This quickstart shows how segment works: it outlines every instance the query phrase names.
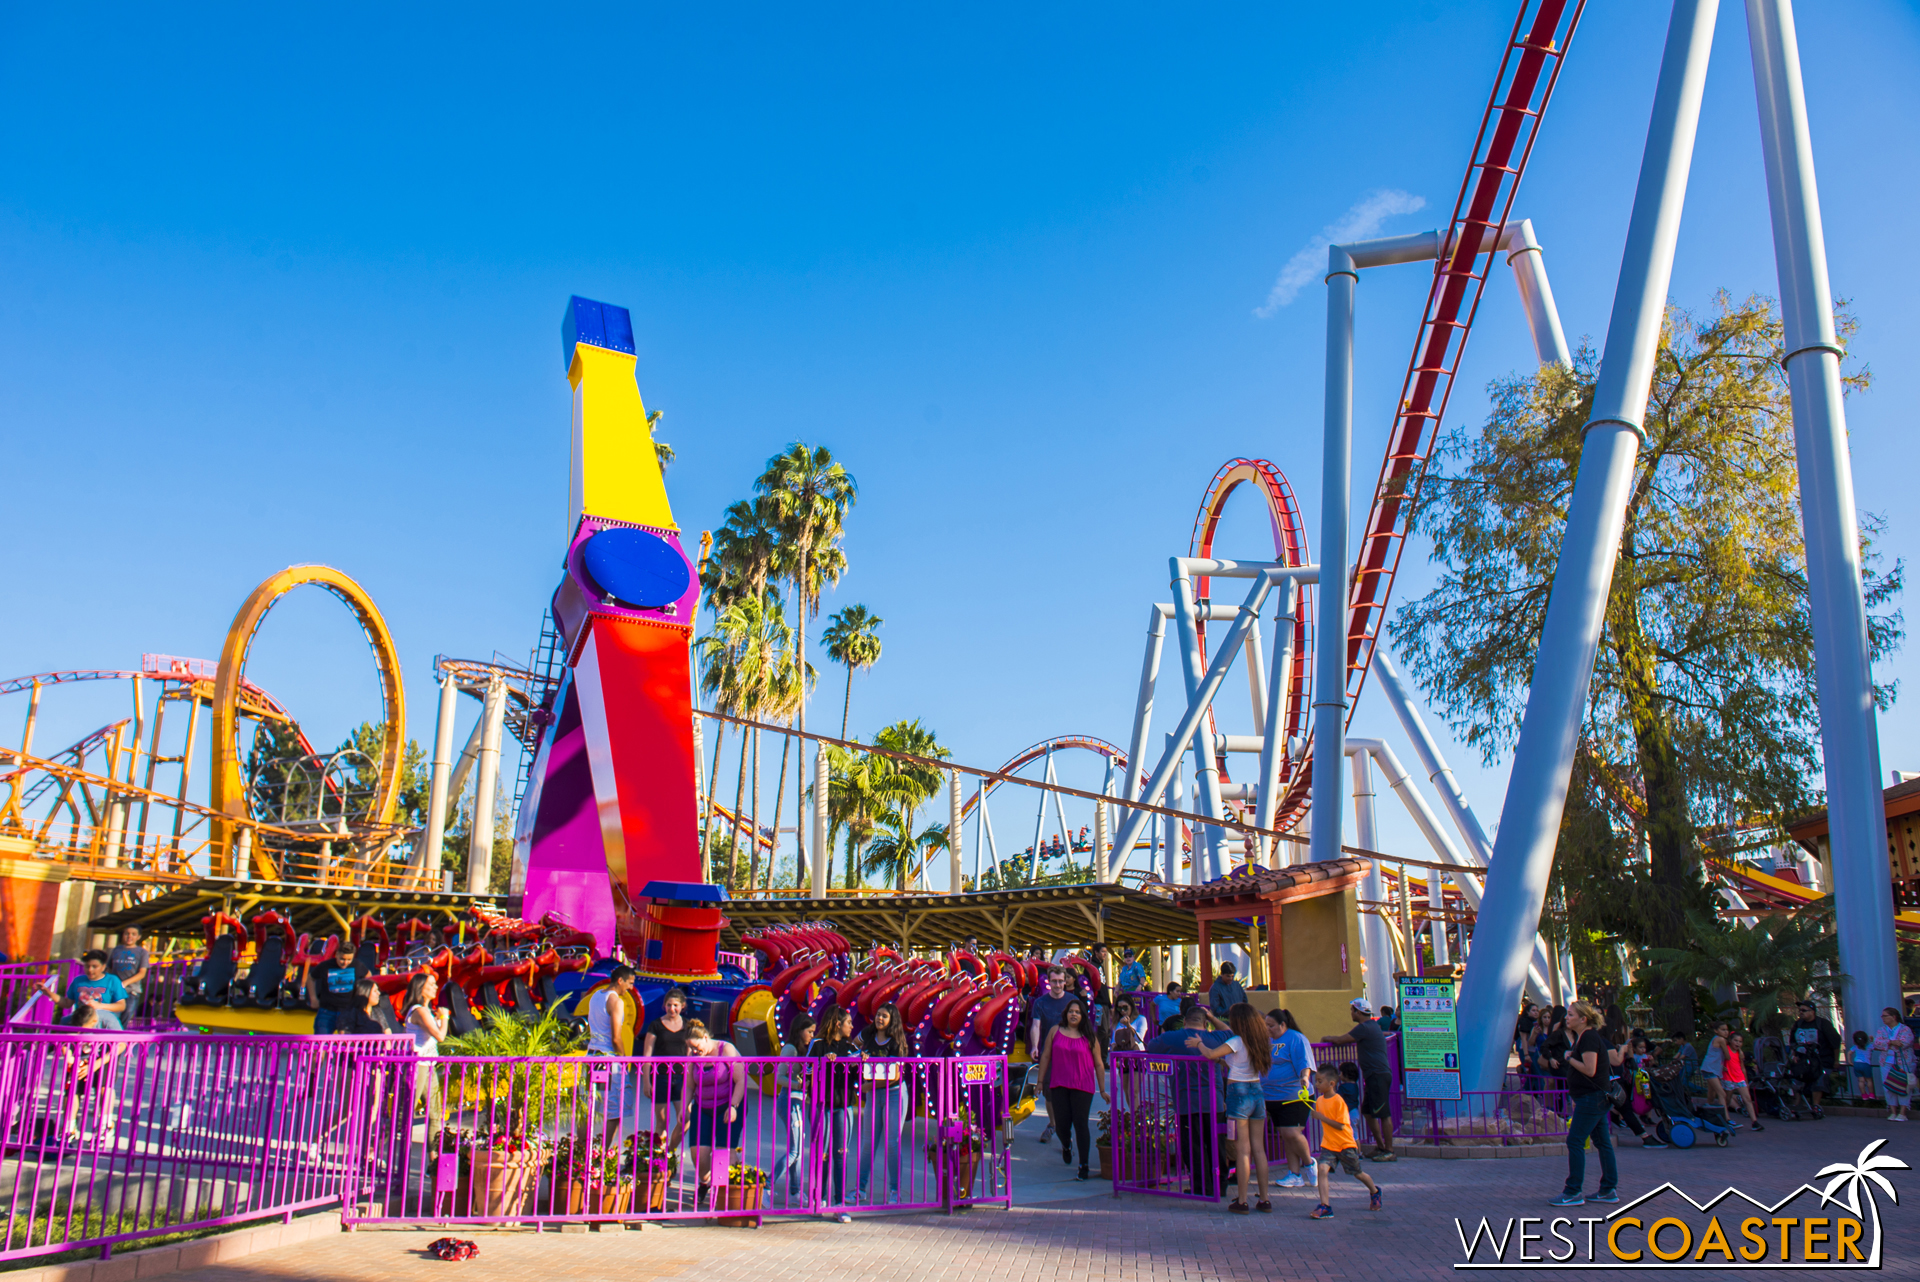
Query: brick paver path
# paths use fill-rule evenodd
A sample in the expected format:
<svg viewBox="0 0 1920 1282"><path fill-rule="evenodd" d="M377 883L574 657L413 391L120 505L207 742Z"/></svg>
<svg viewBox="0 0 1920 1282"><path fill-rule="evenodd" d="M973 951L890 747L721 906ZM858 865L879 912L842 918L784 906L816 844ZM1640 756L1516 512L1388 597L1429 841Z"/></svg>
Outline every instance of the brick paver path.
<svg viewBox="0 0 1920 1282"><path fill-rule="evenodd" d="M1464 1161L1414 1160L1368 1166L1387 1192L1384 1212L1368 1214L1363 1191L1350 1178L1336 1185L1334 1220L1311 1222L1312 1190L1277 1193L1274 1215L1230 1216L1219 1206L1132 1195L1119 1199L1083 1183L1072 1190L1090 1195L959 1215L875 1215L844 1225L818 1221L770 1221L758 1231L686 1225L636 1232L571 1233L516 1231L473 1233L483 1255L472 1263L439 1263L421 1250L439 1232L366 1230L175 1276L184 1282L356 1282L467 1279L688 1279L772 1282L782 1279L868 1279L907 1282L1185 1282L1200 1279L1361 1279L1471 1277L1452 1268L1462 1257L1453 1219L1561 1214L1545 1206L1564 1178L1563 1158ZM1773 1124L1764 1135L1740 1134L1728 1149L1621 1150L1622 1192L1629 1200L1669 1179L1703 1202L1731 1184L1771 1203L1831 1162L1852 1161L1871 1140L1887 1137L1885 1152L1920 1167L1920 1125L1831 1116L1827 1120ZM1885 1235L1885 1277L1920 1277L1920 1171L1890 1173L1901 1204L1880 1203ZM1023 1134L1021 1167L1055 1152ZM1728 1270L1694 1270L1687 1278L1753 1276ZM1591 1206L1565 1215L1597 1215L1613 1208ZM1597 1161L1588 1161L1589 1190L1598 1183Z"/></svg>

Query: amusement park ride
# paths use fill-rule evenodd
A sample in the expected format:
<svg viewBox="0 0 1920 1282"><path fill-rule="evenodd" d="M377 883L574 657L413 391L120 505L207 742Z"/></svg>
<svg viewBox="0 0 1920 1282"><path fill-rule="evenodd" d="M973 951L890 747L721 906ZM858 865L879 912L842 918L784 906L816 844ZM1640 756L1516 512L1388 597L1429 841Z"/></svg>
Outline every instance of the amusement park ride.
<svg viewBox="0 0 1920 1282"><path fill-rule="evenodd" d="M422 967L441 974L454 1004L540 1009L585 990L621 955L643 974L626 1033L668 984L682 986L718 1020L766 1024L835 999L865 1020L882 1001L898 1004L919 1049L1012 1051L1020 999L1038 979L1015 945L1023 922L1084 919L1092 939L1196 940L1192 917L1245 880L1274 910L1258 922L1219 920L1281 989L1288 964L1278 903L1320 897L1346 915L1373 1001L1393 970L1443 963L1472 952L1461 995L1466 1087L1497 1084L1520 995L1567 995L1572 966L1539 938L1546 885L1648 393L1717 9L1714 0L1676 0L1595 399L1498 840L1489 840L1378 641L1418 491L1489 277L1502 257L1513 270L1540 364L1570 361L1534 227L1511 212L1583 7L1580 0L1523 0L1446 227L1329 248L1325 439L1317 561L1289 483L1269 461L1235 457L1208 483L1186 552L1169 558L1171 602L1153 604L1127 750L1086 735L1043 740L992 772L953 767L949 892L871 900L826 897L817 825L813 898L737 901L699 880L700 788L688 659L699 599L639 395L631 320L623 308L574 297L562 322L562 355L572 394L570 525L547 638L528 668L443 659L429 816L420 832L394 822L404 718L397 659L372 601L338 571L298 566L260 585L237 616L218 665L152 656L139 672L49 673L0 686L29 696L21 748L0 750L0 871L9 950L45 954L66 878L134 888L96 927L134 920L205 934L206 956L187 997L224 1028L299 1019L297 970L331 954L328 925L374 940L385 987ZM1832 310L1791 11L1787 0L1747 0L1794 399L1829 795L1828 860L1851 1010L1875 1009L1898 997L1875 726ZM358 617L378 660L386 707L379 762L318 755L280 705L244 675L251 638L275 599L309 582L337 594ZM1354 304L1362 271L1431 263L1431 282L1357 548L1350 551ZM473 773L489 806L507 729L530 751L515 824L514 916L483 898L492 824L475 817L465 888L444 884L441 865L447 804ZM132 682L133 713L49 757L33 752L42 691L100 678ZM1384 741L1347 735L1374 670L1453 831ZM999 949L948 948L940 960L873 947L862 965L846 935L854 922L897 939L938 937L942 911ZM1380 856L1373 808L1375 767L1406 805L1434 860ZM1001 858L988 798L1009 781L1042 790L1028 851ZM1215 545L1228 498L1243 491L1265 504L1273 547L1248 560ZM1741 910L1795 899L1800 882L1727 859L1712 865ZM1087 853L1087 886L1038 886L1050 794L1062 857ZM1171 732L1153 740L1154 699L1169 634L1185 698ZM1236 662L1246 674L1253 735L1222 734L1214 707ZM296 731L288 758L242 762L241 720ZM1105 776L1095 795L1057 784L1057 755L1097 753ZM462 690L484 704L480 724L455 767L452 710ZM203 708L210 712L208 801L188 798ZM161 722L184 703L188 725L180 753L162 751ZM1358 848L1343 845L1342 766L1351 771ZM1094 802L1090 837L1069 827L1063 796ZM962 885L960 831L974 818L974 890ZM816 756L815 825L824 823L826 775ZM760 956L722 960L729 930ZM1362 991L1344 965L1327 990ZM983 779L963 804L960 774Z"/></svg>

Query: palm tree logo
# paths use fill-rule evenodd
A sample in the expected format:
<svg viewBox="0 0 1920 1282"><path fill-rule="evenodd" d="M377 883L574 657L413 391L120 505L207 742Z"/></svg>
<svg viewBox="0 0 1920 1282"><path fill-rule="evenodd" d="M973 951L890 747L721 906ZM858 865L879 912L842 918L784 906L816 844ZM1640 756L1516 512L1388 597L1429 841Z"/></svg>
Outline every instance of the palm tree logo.
<svg viewBox="0 0 1920 1282"><path fill-rule="evenodd" d="M1887 1141L1883 1138L1874 1141L1863 1149L1854 1163L1834 1163L1817 1172L1816 1179L1832 1177L1821 1194L1822 1202L1836 1202L1845 1206L1852 1215L1860 1218L1863 1193L1873 1226L1873 1249L1865 1267L1880 1267L1880 1218L1872 1187L1877 1186L1894 1204L1898 1202L1897 1191L1881 1171L1912 1169L1907 1162L1877 1152Z"/></svg>

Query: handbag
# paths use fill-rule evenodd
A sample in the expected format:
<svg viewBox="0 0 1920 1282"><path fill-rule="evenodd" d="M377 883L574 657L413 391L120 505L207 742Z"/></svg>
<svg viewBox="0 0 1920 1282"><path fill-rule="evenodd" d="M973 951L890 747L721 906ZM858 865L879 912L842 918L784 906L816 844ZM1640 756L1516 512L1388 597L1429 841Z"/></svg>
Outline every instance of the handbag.
<svg viewBox="0 0 1920 1282"><path fill-rule="evenodd" d="M1887 1092L1893 1095L1906 1096L1910 1094L1911 1079L1907 1070L1902 1064L1895 1062L1886 1067L1884 1075L1884 1085Z"/></svg>

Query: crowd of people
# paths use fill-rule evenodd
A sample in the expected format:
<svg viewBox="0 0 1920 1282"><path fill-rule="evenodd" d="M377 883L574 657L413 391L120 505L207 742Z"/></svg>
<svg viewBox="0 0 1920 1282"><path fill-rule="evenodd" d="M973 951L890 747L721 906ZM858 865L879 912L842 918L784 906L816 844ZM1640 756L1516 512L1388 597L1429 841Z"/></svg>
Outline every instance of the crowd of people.
<svg viewBox="0 0 1920 1282"><path fill-rule="evenodd" d="M1749 1021L1716 1020L1697 1038L1653 1039L1643 1027L1630 1027L1617 1004L1601 1010L1581 1000L1564 1007L1528 1005L1515 1022L1514 1047L1522 1077L1533 1090L1566 1089L1569 1099L1568 1178L1555 1206L1618 1202L1613 1127L1625 1129L1645 1148L1667 1148L1672 1113L1683 1109L1719 1132L1765 1133L1767 1116L1824 1118L1826 1104L1838 1093L1860 1104L1885 1105L1888 1121L1907 1121L1920 1035L1920 1013L1910 997L1905 1009L1884 1008L1874 1031L1856 1030L1850 1048L1812 996L1796 1001L1791 1017ZM1584 1193L1585 1154L1589 1144L1599 1157L1602 1175L1597 1192Z"/></svg>

